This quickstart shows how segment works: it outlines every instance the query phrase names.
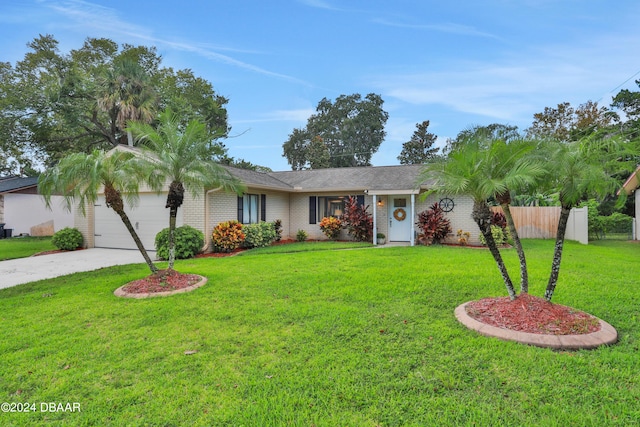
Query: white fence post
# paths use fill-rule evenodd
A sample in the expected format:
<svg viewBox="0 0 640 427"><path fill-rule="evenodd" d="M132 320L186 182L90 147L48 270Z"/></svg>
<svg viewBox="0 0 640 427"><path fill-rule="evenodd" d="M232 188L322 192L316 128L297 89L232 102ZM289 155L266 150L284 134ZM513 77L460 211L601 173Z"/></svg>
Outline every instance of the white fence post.
<svg viewBox="0 0 640 427"><path fill-rule="evenodd" d="M570 213L566 233L565 238L569 240L574 240L584 244L588 244L588 207L579 208L573 208Z"/></svg>

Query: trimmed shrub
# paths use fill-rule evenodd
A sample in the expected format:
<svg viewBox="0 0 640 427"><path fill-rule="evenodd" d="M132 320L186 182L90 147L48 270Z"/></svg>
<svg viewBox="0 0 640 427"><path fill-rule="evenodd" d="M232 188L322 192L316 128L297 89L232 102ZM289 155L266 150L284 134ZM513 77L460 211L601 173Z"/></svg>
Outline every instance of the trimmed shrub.
<svg viewBox="0 0 640 427"><path fill-rule="evenodd" d="M491 224L500 227L504 230L508 228L506 217L503 212L494 212L492 213Z"/></svg>
<svg viewBox="0 0 640 427"><path fill-rule="evenodd" d="M373 235L373 218L371 214L367 212L367 207L358 204L356 198L350 196L345 204L345 211L343 217L343 221L346 226L348 233L355 241L364 242L371 242Z"/></svg>
<svg viewBox="0 0 640 427"><path fill-rule="evenodd" d="M296 235L296 240L299 242L303 242L307 240L308 235L305 230L299 229Z"/></svg>
<svg viewBox="0 0 640 427"><path fill-rule="evenodd" d="M340 233L342 227L342 223L339 218L331 217L323 217L319 225L322 231L329 239L333 240L337 239Z"/></svg>
<svg viewBox="0 0 640 427"><path fill-rule="evenodd" d="M243 225L243 231L245 235L243 246L247 248L264 247L268 246L276 240L277 236L275 229L274 223L262 222L260 223Z"/></svg>
<svg viewBox="0 0 640 427"><path fill-rule="evenodd" d="M417 223L422 233L419 239L421 243L427 245L441 243L452 231L449 219L445 218L444 212L438 203L434 203L428 210L424 211L419 214Z"/></svg>
<svg viewBox="0 0 640 427"><path fill-rule="evenodd" d="M212 244L215 252L230 252L240 247L245 240L245 236L242 224L235 220L221 222L215 227L212 233Z"/></svg>
<svg viewBox="0 0 640 427"><path fill-rule="evenodd" d="M65 227L54 234L52 238L52 242L54 246L61 250L75 250L82 246L83 241L83 237L80 231L75 228Z"/></svg>
<svg viewBox="0 0 640 427"><path fill-rule="evenodd" d="M191 258L199 253L204 244L204 236L202 232L188 225L183 225L175 229L175 259L184 259ZM165 228L158 233L155 238L155 246L158 258L165 260L169 259L169 228Z"/></svg>

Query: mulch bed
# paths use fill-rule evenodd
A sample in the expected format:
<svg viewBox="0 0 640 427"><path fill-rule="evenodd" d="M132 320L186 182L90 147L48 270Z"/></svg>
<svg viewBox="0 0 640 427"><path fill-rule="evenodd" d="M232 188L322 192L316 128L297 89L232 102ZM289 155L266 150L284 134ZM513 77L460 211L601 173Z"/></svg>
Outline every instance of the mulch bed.
<svg viewBox="0 0 640 427"><path fill-rule="evenodd" d="M122 288L125 292L133 294L138 294L174 291L192 286L200 281L203 277L193 274L183 274L173 270L161 270L156 273L141 279L129 283Z"/></svg>
<svg viewBox="0 0 640 427"><path fill-rule="evenodd" d="M587 334L601 330L599 320L590 314L565 306L551 303L542 298L526 294L522 294L512 301L507 297L487 298L471 302L466 307L467 315L483 323L505 329L536 334L561 335Z"/></svg>

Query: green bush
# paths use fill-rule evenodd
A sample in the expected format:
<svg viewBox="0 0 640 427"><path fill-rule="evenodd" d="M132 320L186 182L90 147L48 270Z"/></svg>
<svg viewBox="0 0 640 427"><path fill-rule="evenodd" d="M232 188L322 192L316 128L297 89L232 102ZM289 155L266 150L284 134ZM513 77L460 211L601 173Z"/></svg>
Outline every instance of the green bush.
<svg viewBox="0 0 640 427"><path fill-rule="evenodd" d="M75 250L81 246L83 242L83 237L81 233L78 229L74 228L65 227L57 232L53 235L52 240L53 245L62 250Z"/></svg>
<svg viewBox="0 0 640 427"><path fill-rule="evenodd" d="M307 232L305 230L299 229L296 235L296 240L299 242L303 242L307 240L308 236Z"/></svg>
<svg viewBox="0 0 640 427"><path fill-rule="evenodd" d="M247 248L264 247L268 246L276 240L277 236L274 223L262 222L260 223L243 225L243 231L245 235L243 246Z"/></svg>
<svg viewBox="0 0 640 427"><path fill-rule="evenodd" d="M212 233L212 241L214 252L230 252L240 247L245 239L245 235L243 231L243 225L234 219L230 221L222 222L215 227Z"/></svg>
<svg viewBox="0 0 640 427"><path fill-rule="evenodd" d="M184 259L191 258L199 253L204 244L204 236L202 232L188 225L175 228L175 259ZM155 238L155 246L158 258L165 260L169 259L169 228L165 228L158 233Z"/></svg>
<svg viewBox="0 0 640 427"><path fill-rule="evenodd" d="M492 225L491 230L493 237L495 241L498 246L503 245L507 243L511 237L510 233L508 229L504 229L500 226ZM480 234L479 239L482 245L486 246L486 240L482 234Z"/></svg>

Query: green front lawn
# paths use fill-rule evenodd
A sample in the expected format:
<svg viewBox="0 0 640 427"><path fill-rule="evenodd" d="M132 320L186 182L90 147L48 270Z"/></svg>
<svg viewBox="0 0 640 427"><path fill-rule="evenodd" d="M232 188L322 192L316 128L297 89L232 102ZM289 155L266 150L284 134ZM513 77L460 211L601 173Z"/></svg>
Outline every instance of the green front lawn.
<svg viewBox="0 0 640 427"><path fill-rule="evenodd" d="M190 293L145 300L118 299L111 294L118 286L148 274L145 265L121 266L0 290L0 390L3 402L36 402L37 413L0 413L0 425L203 426L503 426L629 426L640 421L639 331L640 327L640 244L605 241L586 246L567 242L555 302L583 309L615 325L621 337L617 345L590 351L558 352L482 337L460 325L452 313L458 304L481 297L507 294L489 254L484 250L450 247L409 247L272 254L248 253L242 256L178 261L177 270L208 276L208 284ZM531 266L532 294L542 295L550 265L553 241L524 241ZM40 412L40 402L80 403L80 413ZM517 256L512 249L504 254L517 279Z"/></svg>
<svg viewBox="0 0 640 427"><path fill-rule="evenodd" d="M0 239L0 261L4 260L28 257L37 253L57 249L51 242L52 238L50 237L14 237L16 238Z"/></svg>

